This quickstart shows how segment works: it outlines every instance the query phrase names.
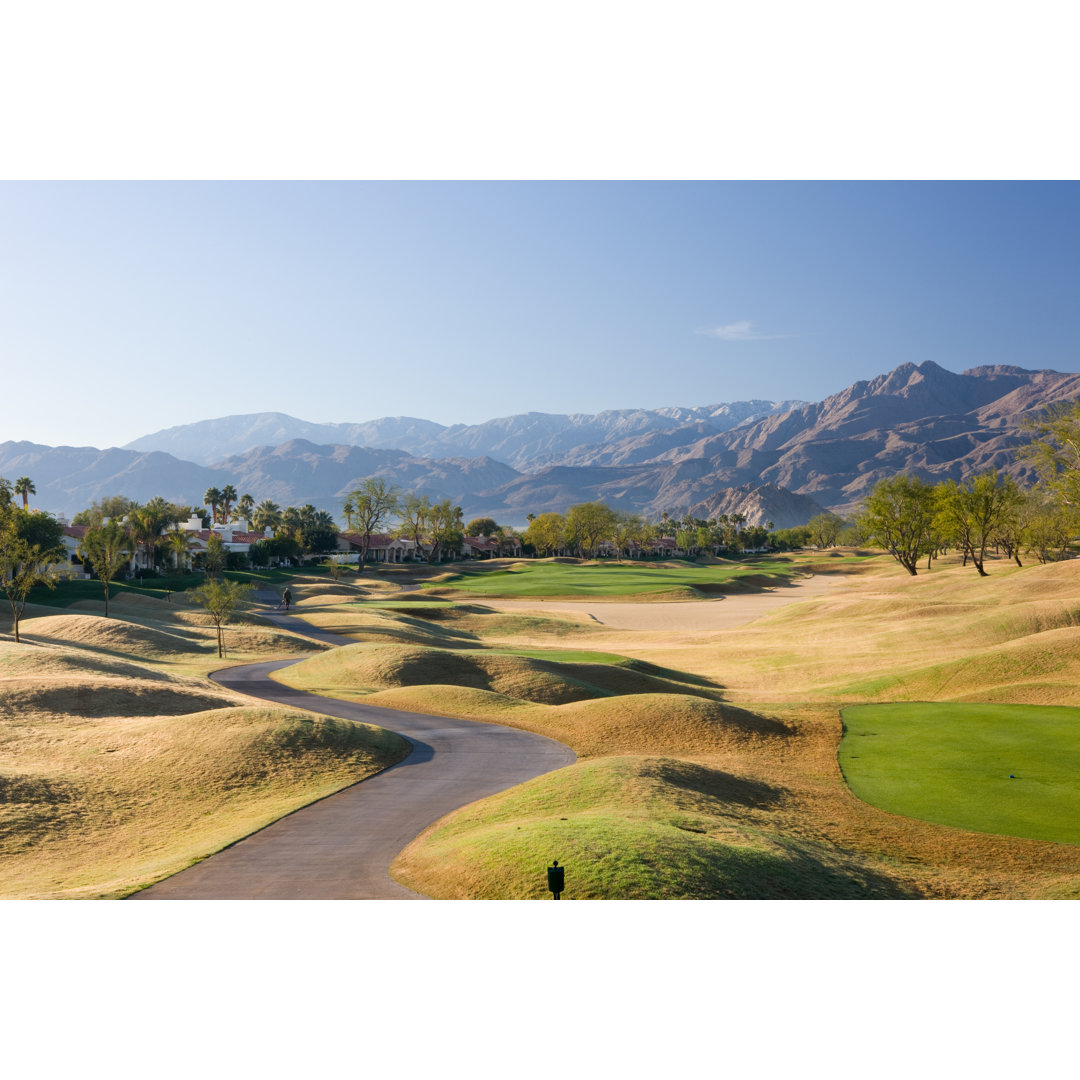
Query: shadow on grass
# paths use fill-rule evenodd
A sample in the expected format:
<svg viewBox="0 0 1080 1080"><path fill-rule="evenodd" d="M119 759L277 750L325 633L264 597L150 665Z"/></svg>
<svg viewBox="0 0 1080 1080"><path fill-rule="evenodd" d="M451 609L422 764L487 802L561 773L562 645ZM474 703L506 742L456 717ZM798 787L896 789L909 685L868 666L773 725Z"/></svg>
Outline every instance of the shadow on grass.
<svg viewBox="0 0 1080 1080"><path fill-rule="evenodd" d="M755 809L768 809L782 802L787 793L786 789L757 780L750 779L692 763L667 759L648 760L643 766L641 775L675 787L681 790L693 792L724 803L732 803Z"/></svg>

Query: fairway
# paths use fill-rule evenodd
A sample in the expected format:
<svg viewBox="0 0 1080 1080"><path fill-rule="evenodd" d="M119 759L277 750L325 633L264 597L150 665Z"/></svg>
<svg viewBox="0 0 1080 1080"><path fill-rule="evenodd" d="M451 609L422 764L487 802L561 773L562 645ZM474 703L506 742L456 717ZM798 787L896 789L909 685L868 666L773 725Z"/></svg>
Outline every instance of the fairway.
<svg viewBox="0 0 1080 1080"><path fill-rule="evenodd" d="M598 598L683 592L688 600L734 588L783 583L798 571L796 567L774 557L731 564L699 565L688 564L636 565L623 563L593 566L540 561L516 564L505 569L468 571L454 574L439 582L427 584L425 588L451 589L470 594L504 597L579 597Z"/></svg>
<svg viewBox="0 0 1080 1080"><path fill-rule="evenodd" d="M852 791L861 799L884 810L930 822L976 831L1076 844L1080 841L1080 708L1027 705L899 703L848 707L843 710L844 734L839 751L839 762Z"/></svg>

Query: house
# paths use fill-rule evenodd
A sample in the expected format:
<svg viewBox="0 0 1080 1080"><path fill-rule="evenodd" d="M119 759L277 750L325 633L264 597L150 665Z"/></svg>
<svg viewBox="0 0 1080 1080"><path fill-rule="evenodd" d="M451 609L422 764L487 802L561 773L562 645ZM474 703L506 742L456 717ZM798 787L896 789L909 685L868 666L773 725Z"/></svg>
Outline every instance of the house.
<svg viewBox="0 0 1080 1080"><path fill-rule="evenodd" d="M462 551L463 557L480 559L487 558L510 557L522 557L522 546L520 538L516 536L508 536L501 538L495 537L466 537L463 542Z"/></svg>
<svg viewBox="0 0 1080 1080"><path fill-rule="evenodd" d="M386 534L378 534L372 533L368 538L366 559L371 562L396 563L419 561L415 541ZM338 550L346 552L361 552L364 546L364 535L357 533L341 533L339 537Z"/></svg>

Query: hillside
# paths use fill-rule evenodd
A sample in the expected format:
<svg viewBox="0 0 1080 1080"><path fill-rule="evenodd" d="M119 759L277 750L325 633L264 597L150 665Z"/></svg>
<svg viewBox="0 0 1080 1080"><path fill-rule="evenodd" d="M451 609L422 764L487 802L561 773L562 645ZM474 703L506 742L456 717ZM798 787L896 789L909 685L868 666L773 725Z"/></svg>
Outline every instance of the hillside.
<svg viewBox="0 0 1080 1080"><path fill-rule="evenodd" d="M418 457L490 457L525 472L553 464L575 464L574 456L592 448L656 433L679 432L696 425L702 435L723 433L740 424L792 408L803 403L754 400L691 408L609 410L593 415L528 412L472 425L458 424L447 426L411 417L386 417L367 422L314 424L279 413L235 415L170 428L134 439L125 449L142 451L159 450L206 466L262 446L275 446L299 439L314 443L401 450ZM688 441L687 433L676 436L677 445Z"/></svg>
<svg viewBox="0 0 1080 1080"><path fill-rule="evenodd" d="M691 409L627 410L565 416L533 412L477 424L447 427L411 418L388 418L361 425L310 425L279 413L232 417L174 428L130 445L202 446L201 456L258 437L272 439L301 428L311 435L246 448L208 466L158 450L47 447L25 442L0 444L0 476L32 476L41 507L69 515L105 495L122 493L141 501L159 493L176 502L199 503L206 487L228 485L283 505L312 503L339 515L344 494L367 476L384 477L408 491L451 500L469 517L490 516L508 524L523 525L528 514L564 510L574 503L598 500L657 519L661 514L743 512L753 524L771 520L779 527L800 524L823 507L849 513L880 478L906 471L939 481L997 466L1025 482L1032 477L1015 460L1015 449L1025 441L1024 422L1048 404L1080 398L1080 375L1002 366L979 367L957 374L929 362L907 363L872 380L858 382L818 402L775 411L788 403L748 402ZM345 437L403 444L407 449L351 445ZM312 441L333 434L333 443Z"/></svg>

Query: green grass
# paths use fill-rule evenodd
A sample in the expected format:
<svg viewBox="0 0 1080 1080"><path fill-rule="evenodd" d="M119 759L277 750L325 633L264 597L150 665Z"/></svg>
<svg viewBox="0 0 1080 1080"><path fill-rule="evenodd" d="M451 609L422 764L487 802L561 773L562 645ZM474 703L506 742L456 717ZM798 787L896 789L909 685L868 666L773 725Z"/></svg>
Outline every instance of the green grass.
<svg viewBox="0 0 1080 1080"><path fill-rule="evenodd" d="M1080 845L1080 709L1060 706L936 703L893 703L847 707L842 711L845 732L839 750L839 761L851 789L862 800L893 813L968 830Z"/></svg>
<svg viewBox="0 0 1080 1080"><path fill-rule="evenodd" d="M110 603L127 595L136 595L165 600L171 595L204 585L207 579L205 573L188 573L111 582L109 587ZM32 589L27 600L31 604L63 608L84 600L104 602L104 588L99 580L80 580L60 581L53 590L41 585ZM282 586L294 580L300 574L307 576L320 568L299 570L295 569L270 569L255 571L223 571L224 579L260 586Z"/></svg>
<svg viewBox="0 0 1080 1080"><path fill-rule="evenodd" d="M449 600L405 600L401 601L385 600L375 600L373 601L350 601L334 606L345 608L379 609L392 611L422 609L449 608L456 606Z"/></svg>
<svg viewBox="0 0 1080 1080"><path fill-rule="evenodd" d="M617 654L585 650L557 649L502 648L486 650L487 655L507 655L569 663L581 663L619 665L627 666L635 663L630 658Z"/></svg>
<svg viewBox="0 0 1080 1080"><path fill-rule="evenodd" d="M786 837L767 827L767 810L785 798L780 789L686 761L652 757L614 757L581 762L468 806L444 820L404 851L392 867L392 876L437 898L548 898L545 869L555 857L566 867L565 899L759 899L900 897L904 887L867 866L860 858L805 839Z"/></svg>
<svg viewBox="0 0 1080 1080"><path fill-rule="evenodd" d="M426 584L421 587L447 589L478 595L510 597L607 597L658 594L678 589L692 590L704 595L757 584L781 584L799 571L789 562L768 558L729 564L698 565L691 563L682 564L644 565L625 563L606 565L582 565L548 562L520 563L509 569L462 571L440 581ZM693 592L687 592L687 598L693 598Z"/></svg>

